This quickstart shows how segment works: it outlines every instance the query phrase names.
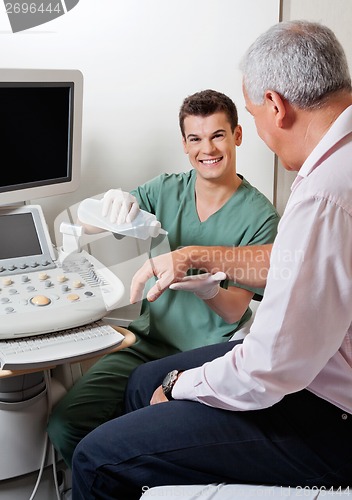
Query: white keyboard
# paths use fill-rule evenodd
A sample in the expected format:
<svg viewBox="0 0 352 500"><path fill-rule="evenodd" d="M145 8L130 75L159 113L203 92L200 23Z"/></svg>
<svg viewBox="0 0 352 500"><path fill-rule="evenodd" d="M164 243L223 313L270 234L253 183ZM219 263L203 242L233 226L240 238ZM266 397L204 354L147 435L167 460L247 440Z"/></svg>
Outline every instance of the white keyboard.
<svg viewBox="0 0 352 500"><path fill-rule="evenodd" d="M80 327L68 329L57 332L12 340L4 340L0 341L0 365L1 369L17 370L63 364L68 361L73 362L76 360L80 360L109 351L113 347L118 345L123 341L124 336L109 325L100 320Z"/></svg>

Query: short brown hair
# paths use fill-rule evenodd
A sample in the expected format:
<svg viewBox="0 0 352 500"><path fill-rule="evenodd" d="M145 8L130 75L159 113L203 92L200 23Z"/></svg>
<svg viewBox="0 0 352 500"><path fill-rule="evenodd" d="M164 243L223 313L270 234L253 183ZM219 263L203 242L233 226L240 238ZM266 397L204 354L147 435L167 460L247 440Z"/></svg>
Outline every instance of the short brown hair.
<svg viewBox="0 0 352 500"><path fill-rule="evenodd" d="M238 116L237 109L233 101L229 97L224 94L211 89L207 89L196 93L185 98L179 112L179 123L182 135L185 139L184 125L184 121L186 117L191 115L196 116L202 116L206 117L218 112L224 112L226 115L230 124L233 133L238 123Z"/></svg>

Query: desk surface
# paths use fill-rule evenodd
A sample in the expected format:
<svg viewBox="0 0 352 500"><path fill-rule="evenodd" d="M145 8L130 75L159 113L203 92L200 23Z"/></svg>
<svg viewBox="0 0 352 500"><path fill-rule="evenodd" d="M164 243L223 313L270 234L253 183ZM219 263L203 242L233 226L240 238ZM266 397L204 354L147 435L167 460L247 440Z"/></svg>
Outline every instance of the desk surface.
<svg viewBox="0 0 352 500"><path fill-rule="evenodd" d="M112 348L108 351L109 353L118 351L124 348L128 347L134 343L136 339L135 335L129 330L125 328L113 325L111 326L121 333L125 337L123 341L118 345ZM57 367L54 363L53 365L50 365L36 369L11 370L0 370L0 378L12 377L25 374L38 372L47 370ZM97 353L92 355L92 358L95 358L99 354ZM88 358L85 355L82 360L87 361ZM77 363L77 357L72 363ZM69 358L66 363L70 363ZM102 355L107 353L105 351Z"/></svg>
<svg viewBox="0 0 352 500"><path fill-rule="evenodd" d="M130 323L134 320L139 317L141 309L141 302L138 303L125 305L126 306L121 307L107 313L107 315L103 318L108 324L113 325L121 326L127 328Z"/></svg>

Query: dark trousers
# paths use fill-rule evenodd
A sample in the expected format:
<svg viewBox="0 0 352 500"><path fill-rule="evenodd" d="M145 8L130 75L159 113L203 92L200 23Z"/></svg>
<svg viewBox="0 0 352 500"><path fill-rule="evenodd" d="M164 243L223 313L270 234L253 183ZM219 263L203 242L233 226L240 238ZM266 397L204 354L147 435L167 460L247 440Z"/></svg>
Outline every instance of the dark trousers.
<svg viewBox="0 0 352 500"><path fill-rule="evenodd" d="M228 411L189 401L175 401L149 406L149 400L155 388L159 386L166 373L175 368L180 370L198 366L224 354L234 346L232 341L182 353L144 364L135 370L130 378L126 394L126 414L102 425L93 431L78 444L73 459L73 500L137 500L148 488L159 485L226 483L262 484L324 488L352 486L352 416L305 390L289 395L270 408L252 411Z"/></svg>

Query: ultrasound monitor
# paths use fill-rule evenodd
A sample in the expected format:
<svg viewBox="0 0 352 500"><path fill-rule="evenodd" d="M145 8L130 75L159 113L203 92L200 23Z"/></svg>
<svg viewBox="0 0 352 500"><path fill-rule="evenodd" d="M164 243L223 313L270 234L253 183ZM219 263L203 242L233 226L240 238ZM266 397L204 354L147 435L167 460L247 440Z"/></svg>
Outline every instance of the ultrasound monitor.
<svg viewBox="0 0 352 500"><path fill-rule="evenodd" d="M0 276L5 276L33 272L38 272L56 267L54 250L51 243L50 237L41 207L38 205L26 205L13 207L8 206L0 207L0 233L2 236L0 248Z"/></svg>
<svg viewBox="0 0 352 500"><path fill-rule="evenodd" d="M80 177L82 122L83 78L79 70L39 69L0 69L0 144L2 171L0 178L0 205L9 205L45 197L71 192L78 188Z"/></svg>

